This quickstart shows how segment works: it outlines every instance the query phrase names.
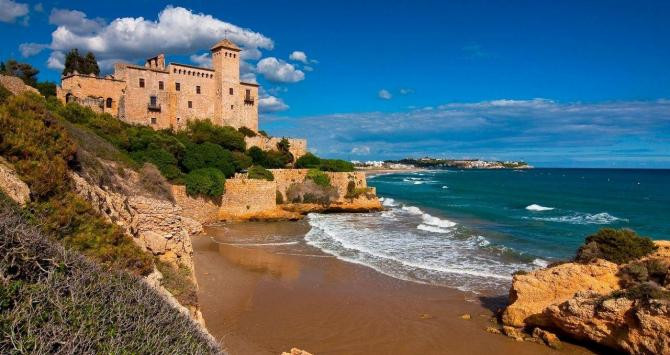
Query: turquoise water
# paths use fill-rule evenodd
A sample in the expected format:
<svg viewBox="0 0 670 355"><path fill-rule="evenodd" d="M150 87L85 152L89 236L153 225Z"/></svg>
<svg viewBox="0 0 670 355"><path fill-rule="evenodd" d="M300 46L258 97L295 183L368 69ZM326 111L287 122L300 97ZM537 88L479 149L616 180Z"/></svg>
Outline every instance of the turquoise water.
<svg viewBox="0 0 670 355"><path fill-rule="evenodd" d="M383 175L370 179L370 185L376 187L379 195L432 211L437 215L461 222L479 231L493 243L509 247L518 251L545 258L568 258L572 256L585 237L603 227L627 227L655 239L670 239L670 170L573 169L533 169L526 170L451 170L424 172L413 174Z"/></svg>
<svg viewBox="0 0 670 355"><path fill-rule="evenodd" d="M310 215L308 220L312 228L305 238L306 242L343 260L364 265L396 278L478 292L507 293L513 272L520 269L529 270L544 266L553 261L571 258L586 236L604 227L631 228L644 235L657 239L670 239L670 170L544 169L527 170L440 170L411 173L380 175L369 178L369 185L376 187L386 209L383 213Z"/></svg>

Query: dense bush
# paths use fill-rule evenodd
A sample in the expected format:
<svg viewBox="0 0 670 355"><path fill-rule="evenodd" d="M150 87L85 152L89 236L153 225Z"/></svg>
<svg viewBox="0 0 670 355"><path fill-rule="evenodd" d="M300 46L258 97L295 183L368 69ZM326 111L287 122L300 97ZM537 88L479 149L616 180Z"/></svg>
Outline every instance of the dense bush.
<svg viewBox="0 0 670 355"><path fill-rule="evenodd" d="M195 121L189 121L187 125L187 134L192 141L196 143L201 143L208 142L218 144L227 149L234 151L245 151L246 145L243 134L231 127L227 126L222 127L215 125L210 120L197 120Z"/></svg>
<svg viewBox="0 0 670 355"><path fill-rule="evenodd" d="M296 168L303 168L312 169L319 168L321 161L321 159L309 152L307 152L307 153L296 160L295 165Z"/></svg>
<svg viewBox="0 0 670 355"><path fill-rule="evenodd" d="M188 316L176 311L154 290L138 278L123 272L105 270L93 262L65 249L52 241L23 217L0 195L0 354L89 353L156 353L193 354L218 353L219 350Z"/></svg>
<svg viewBox="0 0 670 355"><path fill-rule="evenodd" d="M247 137L253 137L257 136L256 132L255 132L247 127L243 126L239 128L238 127L238 131Z"/></svg>
<svg viewBox="0 0 670 355"><path fill-rule="evenodd" d="M227 177L234 176L235 168L233 157L230 151L223 149L220 145L208 142L198 144L188 145L182 164L188 172L195 170L211 167L219 170Z"/></svg>
<svg viewBox="0 0 670 355"><path fill-rule="evenodd" d="M179 178L182 174L177 165L177 160L174 155L162 148L152 148L145 150L141 150L131 153L131 157L137 162L142 164L147 162L155 165L166 178L172 180Z"/></svg>
<svg viewBox="0 0 670 355"><path fill-rule="evenodd" d="M248 171L248 178L253 179L260 179L269 181L273 181L274 179L272 172L260 166L252 166Z"/></svg>
<svg viewBox="0 0 670 355"><path fill-rule="evenodd" d="M254 146L247 151L247 155L250 156L254 165L259 165L269 169L273 169L284 168L290 163L292 159L292 155L289 153L284 153L277 151L273 150L269 151L264 151L259 148Z"/></svg>
<svg viewBox="0 0 670 355"><path fill-rule="evenodd" d="M251 157L241 152L232 152L232 156L234 167L235 165L235 170L239 172L240 171L248 169L253 163L253 161Z"/></svg>
<svg viewBox="0 0 670 355"><path fill-rule="evenodd" d="M321 159L319 168L323 171L338 172L351 172L355 170L354 165L350 162L344 160L336 159Z"/></svg>
<svg viewBox="0 0 670 355"><path fill-rule="evenodd" d="M670 266L667 261L660 259L648 259L648 260L633 262L621 268L618 275L621 280L622 287L630 287L634 285L646 282L651 282L663 286L670 286Z"/></svg>
<svg viewBox="0 0 670 355"><path fill-rule="evenodd" d="M619 264L627 263L632 260L640 258L651 253L657 249L652 240L646 237L642 237L630 229L621 229L603 228L596 233L587 237L584 244L579 248L575 260L581 262L588 262L597 258L604 259Z"/></svg>
<svg viewBox="0 0 670 355"><path fill-rule="evenodd" d="M326 187L330 186L331 182L329 176L324 173L320 171L315 169L310 169L307 174L306 179L311 180L317 185L319 186Z"/></svg>
<svg viewBox="0 0 670 355"><path fill-rule="evenodd" d="M186 191L190 196L205 195L214 197L218 197L222 195L224 191L225 177L219 169L213 168L205 168L191 171L185 178Z"/></svg>

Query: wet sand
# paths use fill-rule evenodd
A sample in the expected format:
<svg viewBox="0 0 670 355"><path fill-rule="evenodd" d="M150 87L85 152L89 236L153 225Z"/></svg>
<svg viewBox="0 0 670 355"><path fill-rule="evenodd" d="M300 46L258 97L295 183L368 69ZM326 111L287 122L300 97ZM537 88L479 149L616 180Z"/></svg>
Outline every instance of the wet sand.
<svg viewBox="0 0 670 355"><path fill-rule="evenodd" d="M510 338L485 332L487 326L494 325L492 308L504 301L497 297L488 298L452 289L399 280L379 273L367 267L341 261L305 244L302 238L310 226L303 222L289 222L232 224L205 228L208 235L193 237L196 273L200 287L199 297L207 327L231 354L277 354L295 347L319 354L548 354L557 352L543 345L527 342L519 343ZM590 354L589 350L567 343L561 353ZM459 318L464 312L471 315L470 321Z"/></svg>

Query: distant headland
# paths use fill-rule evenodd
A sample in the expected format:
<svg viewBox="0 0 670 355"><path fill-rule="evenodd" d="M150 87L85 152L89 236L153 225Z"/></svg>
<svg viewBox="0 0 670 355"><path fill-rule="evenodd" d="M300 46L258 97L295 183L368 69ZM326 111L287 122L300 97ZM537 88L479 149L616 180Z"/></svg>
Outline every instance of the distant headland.
<svg viewBox="0 0 670 355"><path fill-rule="evenodd" d="M356 168L362 170L405 170L428 169L445 169L449 168L466 169L530 169L534 167L523 161L494 161L478 159L449 159L426 157L420 158L406 158L398 160L372 161L352 161Z"/></svg>

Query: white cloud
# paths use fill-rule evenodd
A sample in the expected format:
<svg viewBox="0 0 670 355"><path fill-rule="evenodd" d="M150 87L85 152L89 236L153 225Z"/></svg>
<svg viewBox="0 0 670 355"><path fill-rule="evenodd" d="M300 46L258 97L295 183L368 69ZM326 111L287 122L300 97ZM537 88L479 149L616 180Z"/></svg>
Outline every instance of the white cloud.
<svg viewBox="0 0 670 355"><path fill-rule="evenodd" d="M645 163L669 167L670 161L667 152L670 135L670 100L606 102L600 103L563 103L545 99L525 100L496 100L468 103L449 103L428 109L424 108L390 113L376 112L297 117L264 116L264 127L279 136L298 132L310 138L310 145L332 156L347 158L352 154L361 152L361 147L368 147L374 159L399 158L410 156L437 155L459 158L472 157L510 159L522 159L557 166L596 164L606 165L609 160L617 160L620 166L634 166Z"/></svg>
<svg viewBox="0 0 670 355"><path fill-rule="evenodd" d="M100 18L92 19L88 19L86 14L80 11L63 9L53 9L49 17L49 23L61 27L66 28L72 34L78 36L91 36L97 34L105 25L105 20Z"/></svg>
<svg viewBox="0 0 670 355"><path fill-rule="evenodd" d="M306 52L300 51L294 51L290 54L289 58L290 60L297 61L307 64L309 62L305 53Z"/></svg>
<svg viewBox="0 0 670 355"><path fill-rule="evenodd" d="M267 113L283 111L289 109L289 106L283 102L280 98L273 96L269 95L259 99L259 109L261 113Z"/></svg>
<svg viewBox="0 0 670 355"><path fill-rule="evenodd" d="M24 44L20 44L19 49L23 57L30 57L35 55L39 53L43 50L49 47L48 46L47 44L31 43L22 43Z"/></svg>
<svg viewBox="0 0 670 355"><path fill-rule="evenodd" d="M92 51L99 60L118 59L135 62L146 59L158 53L181 54L191 54L211 46L226 36L241 47L245 57L258 58L261 49L271 50L274 46L274 42L263 34L217 19L210 15L199 13L180 7L168 6L158 14L157 20L151 20L140 17L130 17L118 18L106 24L100 19L89 19L83 12L70 10L53 10L50 22L58 26L53 32L50 47L54 52L65 52L72 48L78 48L81 52Z"/></svg>
<svg viewBox="0 0 670 355"><path fill-rule="evenodd" d="M410 88L400 88L399 91L400 94L403 95L407 95L415 92L414 91L414 90Z"/></svg>
<svg viewBox="0 0 670 355"><path fill-rule="evenodd" d="M47 67L51 69L58 70L63 70L65 66L64 67L65 55L61 52L55 51L50 54L50 56L47 61Z"/></svg>
<svg viewBox="0 0 670 355"><path fill-rule="evenodd" d="M311 66L306 65L301 68L305 71L310 72L314 70L315 69Z"/></svg>
<svg viewBox="0 0 670 355"><path fill-rule="evenodd" d="M205 53L198 55L194 54L189 57L191 61L192 62L197 65L203 67L208 68L212 68L212 59L210 53Z"/></svg>
<svg viewBox="0 0 670 355"><path fill-rule="evenodd" d="M387 90L385 89L381 89L378 93L378 97L385 100L389 100L392 98L392 94Z"/></svg>
<svg viewBox="0 0 670 355"><path fill-rule="evenodd" d="M13 0L0 0L0 22L13 23L19 18L27 15L29 11L29 8L27 4L14 2Z"/></svg>
<svg viewBox="0 0 670 355"><path fill-rule="evenodd" d="M290 83L294 83L305 79L305 74L300 70L296 69L294 65L288 63L274 57L269 57L261 59L257 64L256 67L257 72L263 75L268 80L273 82Z"/></svg>
<svg viewBox="0 0 670 355"><path fill-rule="evenodd" d="M366 146L356 146L351 149L351 153L354 154L363 155L367 155L371 153L370 147Z"/></svg>

